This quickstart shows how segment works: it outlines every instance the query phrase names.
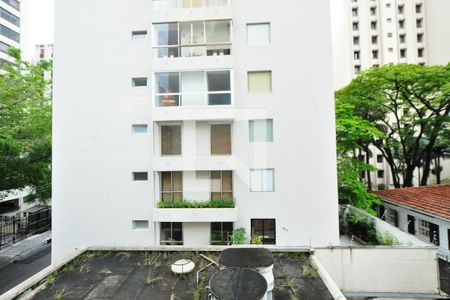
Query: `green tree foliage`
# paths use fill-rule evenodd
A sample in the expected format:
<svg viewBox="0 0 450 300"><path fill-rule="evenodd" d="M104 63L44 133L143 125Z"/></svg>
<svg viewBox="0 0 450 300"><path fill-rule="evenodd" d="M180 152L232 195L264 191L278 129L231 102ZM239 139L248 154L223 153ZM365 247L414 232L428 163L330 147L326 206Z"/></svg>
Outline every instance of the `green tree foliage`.
<svg viewBox="0 0 450 300"><path fill-rule="evenodd" d="M33 198L46 199L50 197L51 167L51 122L52 114L51 99L49 95L49 82L45 80L43 76L44 72L51 70L51 62L44 61L33 64L22 61L20 50L11 47L7 53L15 60L14 64L4 64L3 69L0 73L0 176L0 191L30 187L35 189L36 194Z"/></svg>
<svg viewBox="0 0 450 300"><path fill-rule="evenodd" d="M336 93L337 102L341 104L351 104L354 108L354 114L376 125L378 129L384 133L384 138L373 138L371 143L380 150L390 167L395 187L408 187L413 185L414 171L419 167L423 168L423 174L420 184L426 186L430 173L434 150L439 137L449 125L450 101L450 64L446 66L424 66L400 64L402 65L389 65L377 68L373 68L361 74L353 80L351 84Z"/></svg>
<svg viewBox="0 0 450 300"><path fill-rule="evenodd" d="M361 174L365 172L371 172L375 170L374 167L357 159L355 151L363 148L365 144L374 138L379 138L383 137L383 133L378 130L374 125L358 116L354 115L354 107L350 104L336 102L336 125L337 147L338 175L338 179L339 199L341 203L351 204L370 213L374 213L372 208L374 204L379 204L379 199L374 195L369 193L365 183L361 181Z"/></svg>

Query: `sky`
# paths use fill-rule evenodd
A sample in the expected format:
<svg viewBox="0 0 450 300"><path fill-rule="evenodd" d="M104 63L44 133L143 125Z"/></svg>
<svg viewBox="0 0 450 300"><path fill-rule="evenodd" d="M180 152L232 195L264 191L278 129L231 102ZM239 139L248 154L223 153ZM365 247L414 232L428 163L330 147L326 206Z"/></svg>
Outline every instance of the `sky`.
<svg viewBox="0 0 450 300"><path fill-rule="evenodd" d="M34 57L35 44L53 44L54 40L54 0L22 0L21 3L22 33L22 47L23 57L27 60L32 60Z"/></svg>

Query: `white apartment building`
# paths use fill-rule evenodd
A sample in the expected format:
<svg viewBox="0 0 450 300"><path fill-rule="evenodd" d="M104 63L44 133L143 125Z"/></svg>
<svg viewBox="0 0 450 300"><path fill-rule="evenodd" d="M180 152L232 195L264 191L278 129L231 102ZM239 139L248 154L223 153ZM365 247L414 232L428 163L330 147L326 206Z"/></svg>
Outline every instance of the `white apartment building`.
<svg viewBox="0 0 450 300"><path fill-rule="evenodd" d="M333 101L331 30L328 1L287 0L282 3L266 0L176 0L96 1L56 1L56 31L54 67L53 196L53 259L57 260L80 246L95 245L170 245L201 246L224 243L234 229L244 228L249 242L251 236L260 236L265 244L284 246L337 245L339 236L335 159L335 135ZM159 203L174 201L207 201L213 199L233 199L233 208L197 208L161 209Z"/></svg>
<svg viewBox="0 0 450 300"><path fill-rule="evenodd" d="M12 61L7 54L7 48L13 47L20 48L20 26L21 22L20 17L20 1L16 0L0 0L0 70L4 64Z"/></svg>
<svg viewBox="0 0 450 300"><path fill-rule="evenodd" d="M34 60L35 62L43 60L49 60L49 61L53 59L54 44L40 44L35 46L34 56Z"/></svg>
<svg viewBox="0 0 450 300"><path fill-rule="evenodd" d="M448 37L450 33L450 20L447 15L450 8L450 1L444 0L337 0L332 2L332 18L333 28L335 89L341 88L348 84L359 73L372 67L390 64L406 63L411 64L437 64L446 65L450 60L450 43Z"/></svg>

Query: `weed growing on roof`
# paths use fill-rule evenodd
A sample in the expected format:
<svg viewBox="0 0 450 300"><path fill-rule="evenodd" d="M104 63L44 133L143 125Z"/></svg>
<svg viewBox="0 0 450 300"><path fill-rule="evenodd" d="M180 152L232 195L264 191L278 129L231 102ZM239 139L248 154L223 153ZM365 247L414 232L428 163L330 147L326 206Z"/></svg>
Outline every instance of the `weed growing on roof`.
<svg viewBox="0 0 450 300"><path fill-rule="evenodd" d="M108 267L103 267L100 272L100 274L107 275L113 274L112 273L112 271L107 268Z"/></svg>

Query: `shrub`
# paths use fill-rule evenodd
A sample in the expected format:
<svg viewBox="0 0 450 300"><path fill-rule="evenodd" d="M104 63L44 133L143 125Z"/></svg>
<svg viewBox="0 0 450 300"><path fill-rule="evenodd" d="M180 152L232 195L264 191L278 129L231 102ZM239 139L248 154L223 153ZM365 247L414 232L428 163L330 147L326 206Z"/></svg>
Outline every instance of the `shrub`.
<svg viewBox="0 0 450 300"><path fill-rule="evenodd" d="M244 228L238 228L233 231L232 239L232 243L235 245L241 245L245 244L246 240L246 236L245 235L246 233Z"/></svg>
<svg viewBox="0 0 450 300"><path fill-rule="evenodd" d="M199 201L171 201L159 202L157 205L158 208L234 208L235 206L234 201L231 199L225 199L221 200Z"/></svg>
<svg viewBox="0 0 450 300"><path fill-rule="evenodd" d="M256 245L261 245L263 244L262 237L258 236L254 236L251 238L251 242L249 243Z"/></svg>

